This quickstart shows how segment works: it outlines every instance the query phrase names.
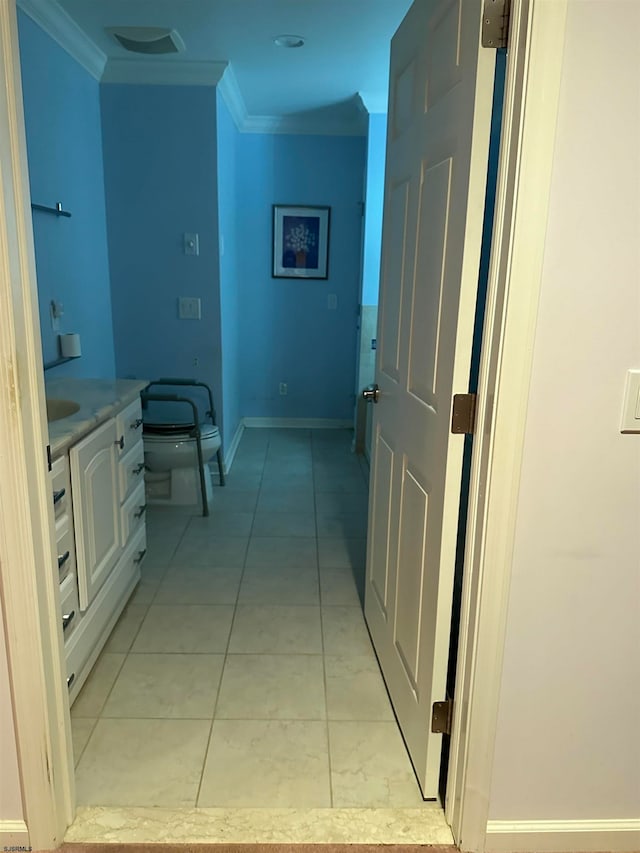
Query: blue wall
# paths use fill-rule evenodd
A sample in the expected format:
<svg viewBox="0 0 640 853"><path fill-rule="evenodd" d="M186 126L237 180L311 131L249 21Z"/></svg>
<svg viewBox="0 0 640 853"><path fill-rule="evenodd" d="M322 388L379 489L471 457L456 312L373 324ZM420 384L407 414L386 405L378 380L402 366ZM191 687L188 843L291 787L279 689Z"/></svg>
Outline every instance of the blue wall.
<svg viewBox="0 0 640 853"><path fill-rule="evenodd" d="M367 150L365 223L362 300L362 305L377 305L379 292L383 209L386 147L387 114L370 114L369 118Z"/></svg>
<svg viewBox="0 0 640 853"><path fill-rule="evenodd" d="M163 376L194 377L211 385L221 421L221 360L216 158L216 92L210 87L129 85L103 84L101 90L105 178L117 375L154 379ZM180 296L201 298L202 320L178 320L178 300ZM185 232L199 233L199 256L185 255L182 238Z"/></svg>
<svg viewBox="0 0 640 853"><path fill-rule="evenodd" d="M19 10L18 16L23 92L31 194L33 202L53 206L59 201L73 214L69 219L34 211L33 221L44 361L58 358L57 335L51 328L49 305L52 298L64 303L64 314L60 322L60 332L78 332L81 336L83 357L53 369L51 375L98 377L114 376L115 369L105 210L99 90L99 84L27 16Z"/></svg>
<svg viewBox="0 0 640 853"><path fill-rule="evenodd" d="M347 419L353 417L355 380L357 307L359 302L362 231L361 208L366 147L364 138L350 137L239 134L237 158L237 225L238 285L242 309L240 365L241 409L244 416ZM272 204L327 205L331 207L329 280L272 279ZM337 295L337 310L328 310L327 294ZM279 382L288 383L288 396L279 396Z"/></svg>
<svg viewBox="0 0 640 853"><path fill-rule="evenodd" d="M237 217L239 208L236 190L237 180L237 153L239 133L219 92L217 96L217 109L218 200L220 243L220 295L222 350L222 405L224 413L224 446L228 447L237 429L243 414L240 401L241 385L239 357L240 353L241 315L238 268Z"/></svg>

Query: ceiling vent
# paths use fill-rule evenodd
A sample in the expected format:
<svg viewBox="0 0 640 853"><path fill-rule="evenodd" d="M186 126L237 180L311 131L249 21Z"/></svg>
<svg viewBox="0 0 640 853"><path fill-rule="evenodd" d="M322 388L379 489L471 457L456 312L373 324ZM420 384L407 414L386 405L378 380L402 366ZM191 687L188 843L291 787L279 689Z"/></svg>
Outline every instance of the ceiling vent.
<svg viewBox="0 0 640 853"><path fill-rule="evenodd" d="M150 55L178 53L184 50L184 43L176 31L160 27L107 27L107 32L115 38L122 47L131 52Z"/></svg>

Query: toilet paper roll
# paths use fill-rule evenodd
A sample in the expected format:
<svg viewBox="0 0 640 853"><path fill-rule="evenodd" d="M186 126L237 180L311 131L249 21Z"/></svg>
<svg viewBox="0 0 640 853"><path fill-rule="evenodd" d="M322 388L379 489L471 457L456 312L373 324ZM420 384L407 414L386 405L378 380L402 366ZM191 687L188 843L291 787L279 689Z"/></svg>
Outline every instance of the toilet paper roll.
<svg viewBox="0 0 640 853"><path fill-rule="evenodd" d="M79 334L64 334L59 336L61 353L62 357L69 357L73 358L81 356L81 346Z"/></svg>

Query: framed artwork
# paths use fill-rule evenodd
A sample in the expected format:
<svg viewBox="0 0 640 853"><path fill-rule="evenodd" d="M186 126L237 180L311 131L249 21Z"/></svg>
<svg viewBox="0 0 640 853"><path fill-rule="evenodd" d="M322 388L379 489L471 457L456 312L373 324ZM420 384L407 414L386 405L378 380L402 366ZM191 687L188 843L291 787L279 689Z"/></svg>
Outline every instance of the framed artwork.
<svg viewBox="0 0 640 853"><path fill-rule="evenodd" d="M328 258L330 211L329 207L273 205L273 241L272 278L283 278L328 279Z"/></svg>

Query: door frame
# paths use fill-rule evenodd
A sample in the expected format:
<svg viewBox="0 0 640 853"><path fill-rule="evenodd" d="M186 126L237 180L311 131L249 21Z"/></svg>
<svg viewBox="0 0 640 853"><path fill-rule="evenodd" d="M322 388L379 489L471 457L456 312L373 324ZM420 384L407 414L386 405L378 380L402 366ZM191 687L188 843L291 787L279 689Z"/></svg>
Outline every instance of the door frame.
<svg viewBox="0 0 640 853"><path fill-rule="evenodd" d="M568 0L512 0L510 40L493 238L478 393L477 433L474 438L454 714L445 813L456 842L463 850L482 851L485 844L513 544L533 344L544 247ZM45 569L54 559L53 517L45 454L47 426L19 59L15 0L0 0L0 197L4 216L0 217L0 426L11 453L0 452L0 591L4 619L24 816L32 848L44 850L57 848L74 813L74 776L69 716L64 688L64 663L55 574Z"/></svg>

